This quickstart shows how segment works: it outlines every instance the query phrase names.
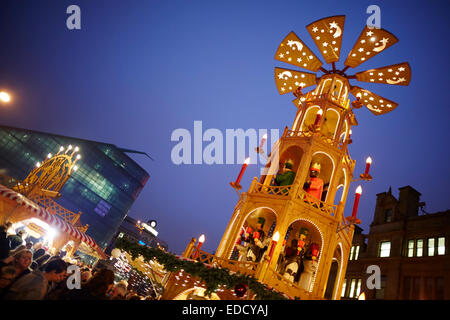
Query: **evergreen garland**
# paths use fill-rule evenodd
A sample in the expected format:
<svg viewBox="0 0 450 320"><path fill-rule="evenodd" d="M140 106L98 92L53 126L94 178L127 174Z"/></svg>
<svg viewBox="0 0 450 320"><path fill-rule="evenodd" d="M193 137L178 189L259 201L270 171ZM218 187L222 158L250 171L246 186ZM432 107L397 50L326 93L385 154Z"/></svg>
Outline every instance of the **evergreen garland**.
<svg viewBox="0 0 450 320"><path fill-rule="evenodd" d="M286 300L287 298L280 293L268 288L267 286L257 281L254 277L237 273L232 275L229 270L225 268L208 267L201 262L189 261L184 261L176 258L173 254L167 253L157 248L152 248L143 246L135 242L130 241L124 238L121 238L116 240L116 248L127 252L135 260L140 254L146 263L155 258L159 264L163 265L166 271L171 272L176 272L182 270L191 275L199 278L206 284L206 294L209 295L217 289L221 285L226 287L230 290L234 290L235 286L239 284L247 285L250 290L254 293L257 299L262 300Z"/></svg>

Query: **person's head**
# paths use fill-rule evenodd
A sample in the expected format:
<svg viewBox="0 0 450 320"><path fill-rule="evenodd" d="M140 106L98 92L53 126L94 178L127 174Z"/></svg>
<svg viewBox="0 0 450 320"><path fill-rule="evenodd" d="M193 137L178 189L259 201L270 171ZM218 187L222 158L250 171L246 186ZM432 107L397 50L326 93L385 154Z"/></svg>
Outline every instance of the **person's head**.
<svg viewBox="0 0 450 320"><path fill-rule="evenodd" d="M32 253L29 249L24 249L17 252L13 255L14 259L14 265L17 269L21 270L25 270L26 269L31 265L32 259Z"/></svg>
<svg viewBox="0 0 450 320"><path fill-rule="evenodd" d="M124 299L127 293L127 291L128 283L125 281L123 280L121 281L115 285L114 286L111 290L111 296L109 296L113 299L114 298L119 298Z"/></svg>
<svg viewBox="0 0 450 320"><path fill-rule="evenodd" d="M38 259L44 255L46 251L42 248L40 248L36 250L33 255L33 260L37 260Z"/></svg>
<svg viewBox="0 0 450 320"><path fill-rule="evenodd" d="M39 267L43 266L46 262L47 263L50 258L50 255L49 254L45 254L43 255L34 261L38 262L37 263Z"/></svg>
<svg viewBox="0 0 450 320"><path fill-rule="evenodd" d="M81 283L84 284L88 282L92 277L92 275L90 271L89 270L85 270L81 272Z"/></svg>
<svg viewBox="0 0 450 320"><path fill-rule="evenodd" d="M61 259L54 259L46 264L43 268L44 275L46 279L50 282L59 282L63 280L64 280L65 276L66 276L67 264Z"/></svg>
<svg viewBox="0 0 450 320"><path fill-rule="evenodd" d="M96 296L105 296L107 292L111 289L114 284L114 273L112 270L106 269L99 269L85 285L86 290Z"/></svg>
<svg viewBox="0 0 450 320"><path fill-rule="evenodd" d="M29 241L29 242L26 243L26 248L29 250L31 250L33 246L33 243Z"/></svg>
<svg viewBox="0 0 450 320"><path fill-rule="evenodd" d="M310 177L318 177L319 173L320 173L321 165L318 163L314 163L310 168Z"/></svg>
<svg viewBox="0 0 450 320"><path fill-rule="evenodd" d="M42 248L42 242L38 242L34 244L33 249L36 251Z"/></svg>
<svg viewBox="0 0 450 320"><path fill-rule="evenodd" d="M7 266L9 265L2 267L0 270L0 289L6 288L6 287L10 285L13 280L15 279L16 275L16 269L12 266Z"/></svg>

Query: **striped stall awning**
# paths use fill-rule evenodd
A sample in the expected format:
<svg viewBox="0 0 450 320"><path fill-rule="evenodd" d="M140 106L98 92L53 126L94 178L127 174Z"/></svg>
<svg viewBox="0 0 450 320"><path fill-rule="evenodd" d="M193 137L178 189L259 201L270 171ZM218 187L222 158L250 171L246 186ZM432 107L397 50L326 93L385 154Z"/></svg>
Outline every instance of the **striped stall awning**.
<svg viewBox="0 0 450 320"><path fill-rule="evenodd" d="M73 239L79 240L85 243L99 254L102 258L106 258L106 257L103 251L91 237L82 232L72 225L66 222L61 218L56 215L49 212L47 210L21 194L6 187L0 184L0 196L15 201L20 205L24 207L31 212L38 218L53 227L65 233L70 235Z"/></svg>

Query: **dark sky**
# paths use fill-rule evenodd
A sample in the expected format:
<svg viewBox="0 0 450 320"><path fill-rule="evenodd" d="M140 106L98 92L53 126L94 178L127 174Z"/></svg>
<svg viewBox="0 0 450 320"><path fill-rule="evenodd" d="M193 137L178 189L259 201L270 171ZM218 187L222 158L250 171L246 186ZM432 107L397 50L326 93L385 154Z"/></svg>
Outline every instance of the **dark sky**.
<svg viewBox="0 0 450 320"><path fill-rule="evenodd" d="M449 155L449 32L449 1L196 1L155 1L133 0L123 1L87 0L29 1L3 0L0 4L0 89L8 89L14 96L14 104L0 106L0 124L112 143L120 147L146 151L155 161L142 156L132 156L152 176L129 214L141 220L156 219L161 238L168 242L171 251L181 253L192 236L206 235L205 250L215 252L238 199L236 192L227 184L236 178L241 165L173 165L170 155L175 143L169 140L174 129L183 128L193 131L194 120L202 120L204 129L281 129L292 124L295 114L291 95L280 96L275 86L273 68L280 65L274 58L278 45L290 31L294 32L323 60L304 26L326 16L345 14L346 20L339 69L367 20L366 8L373 3L381 6L381 27L395 34L400 41L384 52L356 68L353 72L408 61L412 69L412 81L408 87L361 83L357 84L400 104L392 113L376 117L365 108L355 111L359 126L353 128L353 143L348 149L356 162L355 176L364 170L366 156L371 155L373 182L364 182L358 215L363 221L362 227L368 232L375 206L376 195L392 186L394 196L398 196L398 187L410 185L420 191L428 212L442 211L450 208ZM66 9L71 3L81 6L81 31L71 31L66 28ZM260 166L250 165L242 181L245 190L253 177L259 174ZM345 213L350 215L353 203L353 192L358 184L352 183Z"/></svg>

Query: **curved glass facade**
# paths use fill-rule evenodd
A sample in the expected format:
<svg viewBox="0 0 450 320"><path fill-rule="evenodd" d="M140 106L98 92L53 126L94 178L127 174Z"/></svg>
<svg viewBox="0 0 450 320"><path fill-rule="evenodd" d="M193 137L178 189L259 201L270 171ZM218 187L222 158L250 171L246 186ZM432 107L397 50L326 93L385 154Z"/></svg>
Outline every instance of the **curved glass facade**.
<svg viewBox="0 0 450 320"><path fill-rule="evenodd" d="M55 200L61 205L74 212L82 211L81 220L82 225L89 224L87 232L101 247L105 248L118 229L149 177L148 173L116 146L110 144L56 135L22 129L0 126L0 172L18 179L24 179L35 166L38 161L44 160L48 153L56 154L61 146L79 146L82 157L77 163L79 169L73 173L61 190L61 197Z"/></svg>

